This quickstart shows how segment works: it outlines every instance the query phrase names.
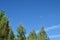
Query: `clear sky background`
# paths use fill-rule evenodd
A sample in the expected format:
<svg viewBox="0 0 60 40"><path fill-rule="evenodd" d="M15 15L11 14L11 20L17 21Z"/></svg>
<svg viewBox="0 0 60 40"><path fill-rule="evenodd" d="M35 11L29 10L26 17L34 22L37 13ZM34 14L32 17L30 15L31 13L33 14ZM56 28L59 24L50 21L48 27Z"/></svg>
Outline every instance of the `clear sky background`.
<svg viewBox="0 0 60 40"><path fill-rule="evenodd" d="M15 35L17 33L16 30L20 23L24 24L23 25L26 29L27 36L29 33L29 31L30 33L33 28L36 32L37 34L39 30L40 30L41 26L45 26L44 27L51 40L60 40L60 0L0 0L0 10L3 9L4 9L7 17L9 17L9 23L11 26L14 32Z"/></svg>

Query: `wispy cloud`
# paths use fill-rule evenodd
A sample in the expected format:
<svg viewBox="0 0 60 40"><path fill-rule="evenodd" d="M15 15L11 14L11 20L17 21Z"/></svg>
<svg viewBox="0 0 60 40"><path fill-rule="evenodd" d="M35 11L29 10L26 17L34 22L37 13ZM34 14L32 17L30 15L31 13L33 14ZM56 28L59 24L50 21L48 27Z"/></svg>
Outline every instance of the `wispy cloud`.
<svg viewBox="0 0 60 40"><path fill-rule="evenodd" d="M60 28L60 23L59 25L55 25L44 29L47 31L55 30L59 28ZM51 35L48 37L53 38L59 38L60 37L60 33L59 35Z"/></svg>
<svg viewBox="0 0 60 40"><path fill-rule="evenodd" d="M48 31L60 28L60 24L58 25L51 26L47 28L45 28L45 31ZM38 30L35 32L38 33L40 31Z"/></svg>
<svg viewBox="0 0 60 40"><path fill-rule="evenodd" d="M53 38L60 38L60 35L51 35L48 37Z"/></svg>
<svg viewBox="0 0 60 40"><path fill-rule="evenodd" d="M55 25L44 29L47 31L53 30L59 28L60 28L60 23L59 25Z"/></svg>
<svg viewBox="0 0 60 40"><path fill-rule="evenodd" d="M49 31L58 29L59 27L60 29L60 23L59 25L55 25L44 29L46 30L44 31ZM51 35L48 37L53 38L59 38L60 37L60 33L59 35ZM37 34L39 31L36 31Z"/></svg>

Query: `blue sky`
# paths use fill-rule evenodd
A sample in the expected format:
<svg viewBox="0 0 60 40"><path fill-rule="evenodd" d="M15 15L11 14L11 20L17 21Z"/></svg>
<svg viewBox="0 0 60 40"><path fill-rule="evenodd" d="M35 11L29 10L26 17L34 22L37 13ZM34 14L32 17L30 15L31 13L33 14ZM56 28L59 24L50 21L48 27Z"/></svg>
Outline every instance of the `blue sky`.
<svg viewBox="0 0 60 40"><path fill-rule="evenodd" d="M51 40L59 40L60 38L60 0L0 0L0 10L3 9L5 10L6 15L9 19L10 24L14 32L14 34L16 34L16 30L20 23L24 24L23 25L26 29L27 35L30 31L31 33L32 28L33 29L37 32L40 30L41 26L45 26L44 27L48 35L50 36Z"/></svg>

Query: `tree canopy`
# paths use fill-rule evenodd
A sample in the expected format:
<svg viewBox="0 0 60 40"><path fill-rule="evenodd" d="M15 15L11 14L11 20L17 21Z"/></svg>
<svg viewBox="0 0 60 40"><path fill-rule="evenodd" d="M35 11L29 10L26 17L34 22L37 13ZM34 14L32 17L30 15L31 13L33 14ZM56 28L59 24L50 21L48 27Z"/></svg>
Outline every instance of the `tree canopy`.
<svg viewBox="0 0 60 40"><path fill-rule="evenodd" d="M27 28L26 30L22 24L20 24L17 28L17 35L18 36L14 35L14 33L10 25L9 26L9 21L7 17L6 18L5 13L2 9L0 12L0 40L50 40L50 39L44 29L44 28L43 26L37 35L35 31L36 30L32 30L29 34L30 35L26 36L26 32Z"/></svg>
<svg viewBox="0 0 60 40"><path fill-rule="evenodd" d="M25 39L26 37L25 38L26 30L25 29L22 25L21 23L17 29L18 35L17 34L18 40L27 40Z"/></svg>
<svg viewBox="0 0 60 40"><path fill-rule="evenodd" d="M49 40L49 38L46 33L44 29L44 27L42 27L38 34L38 35L37 39L40 40Z"/></svg>

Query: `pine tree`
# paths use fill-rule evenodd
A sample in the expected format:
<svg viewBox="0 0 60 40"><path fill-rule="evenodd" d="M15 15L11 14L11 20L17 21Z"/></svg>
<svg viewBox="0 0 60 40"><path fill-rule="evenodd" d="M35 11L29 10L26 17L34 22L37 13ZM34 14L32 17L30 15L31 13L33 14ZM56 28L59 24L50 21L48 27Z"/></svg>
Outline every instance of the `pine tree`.
<svg viewBox="0 0 60 40"><path fill-rule="evenodd" d="M0 40L49 40L51 39L47 36L47 34L44 29L44 28L43 26L38 34L37 36L34 30L32 30L27 38L27 39L26 38L25 33L26 35L26 30L25 29L22 25L21 23L17 29L17 35L16 39L12 30L12 28L10 28L9 23L9 21L7 17L6 18L4 13L6 13L2 10L1 9L0 16Z"/></svg>
<svg viewBox="0 0 60 40"><path fill-rule="evenodd" d="M43 27L42 27L39 33L38 34L37 40L49 40L49 39Z"/></svg>
<svg viewBox="0 0 60 40"><path fill-rule="evenodd" d="M34 30L32 30L32 33L31 31L28 37L28 40L37 40L37 36Z"/></svg>
<svg viewBox="0 0 60 40"><path fill-rule="evenodd" d="M26 40L25 33L26 35L26 30L25 29L22 25L21 23L20 25L17 29L18 35L17 36L18 40Z"/></svg>
<svg viewBox="0 0 60 40"><path fill-rule="evenodd" d="M15 37L13 32L11 27L10 29L9 27L9 31L8 40L14 40L14 36Z"/></svg>
<svg viewBox="0 0 60 40"><path fill-rule="evenodd" d="M2 10L0 13L0 40L7 40L9 29L9 22L7 18L6 18L4 13L6 13Z"/></svg>

